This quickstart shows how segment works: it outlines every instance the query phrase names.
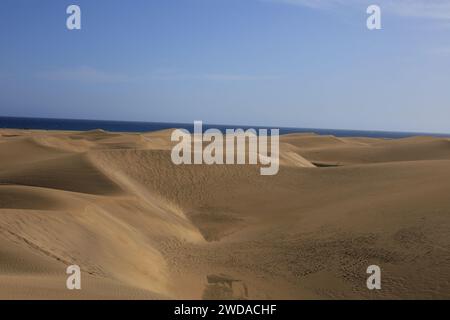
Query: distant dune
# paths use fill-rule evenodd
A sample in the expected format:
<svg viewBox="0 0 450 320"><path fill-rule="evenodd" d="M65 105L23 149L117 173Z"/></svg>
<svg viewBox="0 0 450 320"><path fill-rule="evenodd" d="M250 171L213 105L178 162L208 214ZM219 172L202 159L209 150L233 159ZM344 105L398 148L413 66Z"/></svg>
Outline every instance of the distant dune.
<svg viewBox="0 0 450 320"><path fill-rule="evenodd" d="M280 137L280 170L276 176L261 176L257 165L174 165L171 161L170 130L142 134L132 133L112 133L99 130L83 132L2 129L0 133L0 299L197 299L208 298L289 299L346 299L450 298L450 138L416 137L392 140L369 138L341 138L311 134L289 134ZM78 264L82 271L82 290L66 290L66 266ZM366 268L374 263L382 269L382 289L370 291L366 286Z"/></svg>

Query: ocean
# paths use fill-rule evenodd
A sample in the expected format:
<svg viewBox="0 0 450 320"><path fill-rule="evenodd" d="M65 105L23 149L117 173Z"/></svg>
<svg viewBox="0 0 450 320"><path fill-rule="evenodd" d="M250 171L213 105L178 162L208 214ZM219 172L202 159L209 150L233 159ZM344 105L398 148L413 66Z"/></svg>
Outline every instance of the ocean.
<svg viewBox="0 0 450 320"><path fill-rule="evenodd" d="M21 129L61 130L80 131L99 129L115 132L148 132L174 128L182 128L193 132L193 123L175 123L153 122L118 121L98 120L88 120L66 119L44 118L6 117L0 117L0 128ZM450 134L423 133L411 132L368 131L362 130L321 129L315 128L301 128L279 127L281 134L296 133L309 133L311 132L322 135L333 135L339 137L362 137L385 138L402 138L419 135L424 136L433 136L450 137ZM278 128L275 127L241 126L227 125L203 124L203 129L216 128L224 132L225 129L231 129L240 128L245 129L252 128L256 129L269 128Z"/></svg>

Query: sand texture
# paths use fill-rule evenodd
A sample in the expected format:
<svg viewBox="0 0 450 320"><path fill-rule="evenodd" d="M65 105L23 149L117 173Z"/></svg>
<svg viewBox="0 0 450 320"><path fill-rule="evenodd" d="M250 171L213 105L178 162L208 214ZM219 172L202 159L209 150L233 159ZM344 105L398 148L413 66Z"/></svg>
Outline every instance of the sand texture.
<svg viewBox="0 0 450 320"><path fill-rule="evenodd" d="M78 132L1 129L0 134L0 299L325 299L375 299L450 298L450 138L415 137L395 140L365 138L341 138L311 134L288 134L280 137L280 170L276 176L261 176L258 165L174 165L171 160L170 130L143 134L106 132L101 130ZM82 290L66 290L66 266L78 264L82 271ZM366 268L374 263L382 269L382 290L368 290Z"/></svg>

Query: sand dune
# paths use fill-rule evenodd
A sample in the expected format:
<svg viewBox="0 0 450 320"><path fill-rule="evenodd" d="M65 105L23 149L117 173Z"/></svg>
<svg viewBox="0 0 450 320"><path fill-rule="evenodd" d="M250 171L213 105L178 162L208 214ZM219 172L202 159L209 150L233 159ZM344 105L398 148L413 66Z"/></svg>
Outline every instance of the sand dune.
<svg viewBox="0 0 450 320"><path fill-rule="evenodd" d="M404 161L431 160L446 160L450 159L450 138L415 137L391 140L389 139L383 139L337 138L329 136L323 136L313 135L305 136L287 135L282 137L281 141L293 147L306 158L314 163L340 165Z"/></svg>
<svg viewBox="0 0 450 320"><path fill-rule="evenodd" d="M291 134L280 137L280 170L276 176L261 176L257 166L241 165L173 165L170 156L170 130L143 134L106 132L102 130L85 132L0 130L0 298L77 299L156 299L247 298L252 299L427 298L450 298L450 140L445 138L416 137L396 140L365 138L341 138L311 134ZM65 288L66 266L77 263L82 269L82 290L69 291ZM382 290L370 291L366 288L366 268L373 263L382 268ZM237 286L231 293L216 283L230 278Z"/></svg>

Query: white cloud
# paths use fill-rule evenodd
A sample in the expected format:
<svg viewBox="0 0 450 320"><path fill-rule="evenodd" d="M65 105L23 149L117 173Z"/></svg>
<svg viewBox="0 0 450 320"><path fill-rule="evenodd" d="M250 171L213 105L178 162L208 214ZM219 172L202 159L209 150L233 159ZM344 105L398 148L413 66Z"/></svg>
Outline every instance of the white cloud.
<svg viewBox="0 0 450 320"><path fill-rule="evenodd" d="M220 81L249 81L268 80L277 78L278 77L267 75L257 75L233 73L181 73L178 71L171 69L160 69L146 75L136 76L131 77L126 75L119 74L101 71L91 67L82 67L60 69L38 73L37 77L41 79L56 81L69 81L95 83L121 83L133 81L162 80L197 80Z"/></svg>
<svg viewBox="0 0 450 320"><path fill-rule="evenodd" d="M326 9L340 7L350 7L360 5L367 5L374 4L378 5L389 13L395 14L401 16L445 20L450 19L450 0L260 0L291 5L296 5L311 8L322 9Z"/></svg>
<svg viewBox="0 0 450 320"><path fill-rule="evenodd" d="M151 76L152 79L161 80L198 80L221 81L249 81L268 80L277 78L276 76L266 75L253 75L249 74L229 73L180 73L176 71L172 70L161 70L154 72Z"/></svg>
<svg viewBox="0 0 450 320"><path fill-rule="evenodd" d="M268 80L276 78L277 77L265 75L259 75L237 74L231 74L215 73L211 73L209 74L205 74L199 75L197 76L201 79L211 80L226 81L245 81L264 80Z"/></svg>
<svg viewBox="0 0 450 320"><path fill-rule="evenodd" d="M79 67L67 69L62 69L39 73L37 76L42 79L60 81L74 81L81 82L104 83L116 83L127 82L131 80L131 78L125 75L118 74L101 71L97 69L91 67L83 66L84 67Z"/></svg>
<svg viewBox="0 0 450 320"><path fill-rule="evenodd" d="M386 1L382 1L390 11L396 14L403 16L437 19L450 19L450 1L434 0L406 0L388 1L384 0Z"/></svg>
<svg viewBox="0 0 450 320"><path fill-rule="evenodd" d="M338 0L263 0L261 1L271 2L275 2L293 5L303 6L311 8L329 8L333 7L337 5L341 5L345 4L345 2ZM351 1L353 0L348 0Z"/></svg>
<svg viewBox="0 0 450 320"><path fill-rule="evenodd" d="M436 56L446 57L450 56L450 46L448 47L440 47L429 49L427 52L428 54Z"/></svg>

